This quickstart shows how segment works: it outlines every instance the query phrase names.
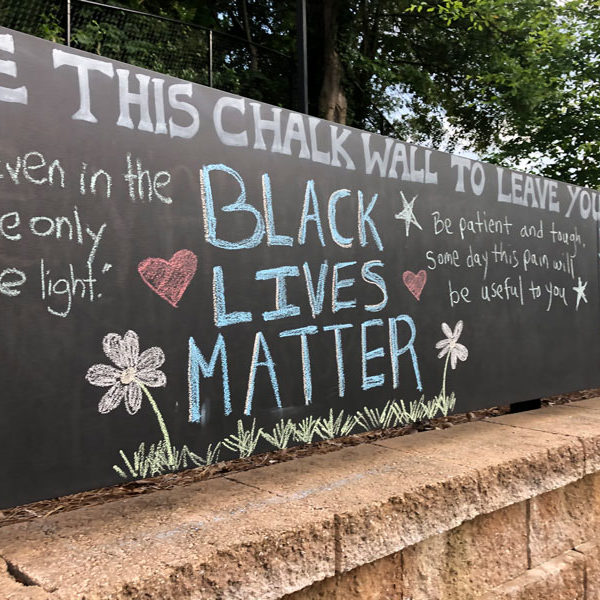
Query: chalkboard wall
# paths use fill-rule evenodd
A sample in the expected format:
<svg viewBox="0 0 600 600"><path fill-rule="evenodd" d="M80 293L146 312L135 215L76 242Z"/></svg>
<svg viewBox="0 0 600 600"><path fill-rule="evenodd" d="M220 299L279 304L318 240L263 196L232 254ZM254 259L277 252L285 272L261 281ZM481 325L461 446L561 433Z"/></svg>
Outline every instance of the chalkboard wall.
<svg viewBox="0 0 600 600"><path fill-rule="evenodd" d="M600 346L598 332L598 193L370 134L81 52L0 28L0 408L0 508L285 446L599 385Z"/></svg>

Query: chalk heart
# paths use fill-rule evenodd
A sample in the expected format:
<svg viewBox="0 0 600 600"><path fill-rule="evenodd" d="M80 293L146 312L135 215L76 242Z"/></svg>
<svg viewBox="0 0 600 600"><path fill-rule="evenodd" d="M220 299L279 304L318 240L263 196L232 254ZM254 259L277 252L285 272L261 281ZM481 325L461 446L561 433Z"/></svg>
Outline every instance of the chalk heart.
<svg viewBox="0 0 600 600"><path fill-rule="evenodd" d="M407 288L413 295L417 300L420 300L420 297L427 280L427 274L425 270L419 270L416 274L409 270L408 270L403 273L402 279L404 283Z"/></svg>
<svg viewBox="0 0 600 600"><path fill-rule="evenodd" d="M159 296L176 308L178 303L195 274L197 267L197 257L193 252L184 249L177 252L168 260L160 258L146 258L138 264L138 271L143 281Z"/></svg>

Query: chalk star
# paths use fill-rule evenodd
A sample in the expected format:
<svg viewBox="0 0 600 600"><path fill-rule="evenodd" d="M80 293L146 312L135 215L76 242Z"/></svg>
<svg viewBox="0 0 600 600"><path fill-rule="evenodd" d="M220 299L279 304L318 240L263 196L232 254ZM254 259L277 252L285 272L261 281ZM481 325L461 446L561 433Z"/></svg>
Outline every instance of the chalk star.
<svg viewBox="0 0 600 600"><path fill-rule="evenodd" d="M421 230L423 229L418 222L414 214L414 202L418 196L414 196L410 202L407 201L405 196L402 191L400 192L403 204L403 209L397 214L395 216L396 219L400 219L405 221L405 231L407 238L410 232L409 232L411 224L413 224Z"/></svg>
<svg viewBox="0 0 600 600"><path fill-rule="evenodd" d="M571 288L577 293L576 304L576 310L578 310L579 305L581 298L588 304L587 296L586 298L585 291L588 283L587 281L583 284L581 279L582 278L578 277L578 286Z"/></svg>

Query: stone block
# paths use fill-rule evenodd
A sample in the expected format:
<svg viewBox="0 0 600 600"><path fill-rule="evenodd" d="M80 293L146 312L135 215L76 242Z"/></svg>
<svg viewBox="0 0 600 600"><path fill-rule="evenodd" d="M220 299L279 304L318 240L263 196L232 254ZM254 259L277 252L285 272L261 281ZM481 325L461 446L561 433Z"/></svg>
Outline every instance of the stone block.
<svg viewBox="0 0 600 600"><path fill-rule="evenodd" d="M580 545L575 548L576 551L584 555L585 559L586 591L585 600L600 600L600 545L598 541L592 541Z"/></svg>
<svg viewBox="0 0 600 600"><path fill-rule="evenodd" d="M476 474L472 468L436 458L398 452L372 444L365 444L324 455L315 455L261 469L241 473L230 476L234 480L287 499L302 499L320 513L334 519L338 552L336 559L337 572L348 571L356 567L389 555L429 537L452 528L478 515L481 509L480 494Z"/></svg>
<svg viewBox="0 0 600 600"><path fill-rule="evenodd" d="M574 551L568 551L562 555L544 563L509 582L497 587L492 591L482 595L480 600L585 600L585 559L583 555Z"/></svg>
<svg viewBox="0 0 600 600"><path fill-rule="evenodd" d="M53 600L49 593L31 581L28 581L27 584L20 582L9 572L7 563L0 557L0 597L4 600Z"/></svg>
<svg viewBox="0 0 600 600"><path fill-rule="evenodd" d="M372 563L364 565L319 582L307 588L286 596L281 600L402 600L402 556L400 552L378 560Z"/></svg>
<svg viewBox="0 0 600 600"><path fill-rule="evenodd" d="M581 443L575 438L560 434L532 431L511 426L497 424L495 421L467 423L442 430L425 432L414 435L377 441L377 444L395 450L419 455L430 459L445 460L468 467L476 472L480 484L482 505L481 512L490 512L566 485L581 478L584 474L585 456ZM600 433L600 423L597 428Z"/></svg>
<svg viewBox="0 0 600 600"><path fill-rule="evenodd" d="M0 528L0 555L46 589L56 589L52 596L53 600L80 598L95 600L110 598L114 600L151 597L170 600L188 597L245 600L252 598L274 599L334 574L335 545L332 525L305 504L289 502L271 494L220 478L179 488L121 500Z"/></svg>
<svg viewBox="0 0 600 600"><path fill-rule="evenodd" d="M448 553L448 541L451 531L427 539L402 551L402 598L409 598L413 600L427 600L434 598L441 600L445 597L449 576L447 569L449 560Z"/></svg>
<svg viewBox="0 0 600 600"><path fill-rule="evenodd" d="M584 542L599 535L600 517L600 474L587 476L562 488L540 495L530 500L529 530L531 566L533 567L565 552Z"/></svg>
<svg viewBox="0 0 600 600"><path fill-rule="evenodd" d="M583 401L571 404L554 406L532 411L495 417L489 420L490 423L501 424L543 432L558 434L572 437L580 440L585 450L585 473L590 474L600 471L600 411L595 406L596 402ZM582 406L586 402L591 404Z"/></svg>
<svg viewBox="0 0 600 600"><path fill-rule="evenodd" d="M442 535L431 538L403 551L403 597L413 600L464 600L473 596L474 590L483 591L493 588L525 571L528 565L526 515L526 503L519 503L489 514L479 516Z"/></svg>
<svg viewBox="0 0 600 600"><path fill-rule="evenodd" d="M287 597L286 600L398 600L402 599L419 600L464 600L474 596L474 590L483 591L488 590L524 572L528 568L525 502L487 515L482 515L451 530L429 538L400 552L327 579Z"/></svg>

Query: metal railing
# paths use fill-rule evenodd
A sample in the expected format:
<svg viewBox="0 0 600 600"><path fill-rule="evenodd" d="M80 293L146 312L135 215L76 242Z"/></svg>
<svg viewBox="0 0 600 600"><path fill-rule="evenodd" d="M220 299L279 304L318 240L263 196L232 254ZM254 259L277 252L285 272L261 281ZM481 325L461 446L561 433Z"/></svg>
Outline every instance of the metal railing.
<svg viewBox="0 0 600 600"><path fill-rule="evenodd" d="M0 7L0 24L7 27L110 58L252 98L288 108L295 108L295 62L294 57L256 42L194 23L91 0L2 0Z"/></svg>
<svg viewBox="0 0 600 600"><path fill-rule="evenodd" d="M296 56L284 53L259 43L202 25L93 0L0 0L0 25L110 58L286 108L308 112L306 45L306 0L297 0L297 43ZM398 138L395 126L381 110L376 109L369 120L369 129ZM350 84L358 85L350 79Z"/></svg>

